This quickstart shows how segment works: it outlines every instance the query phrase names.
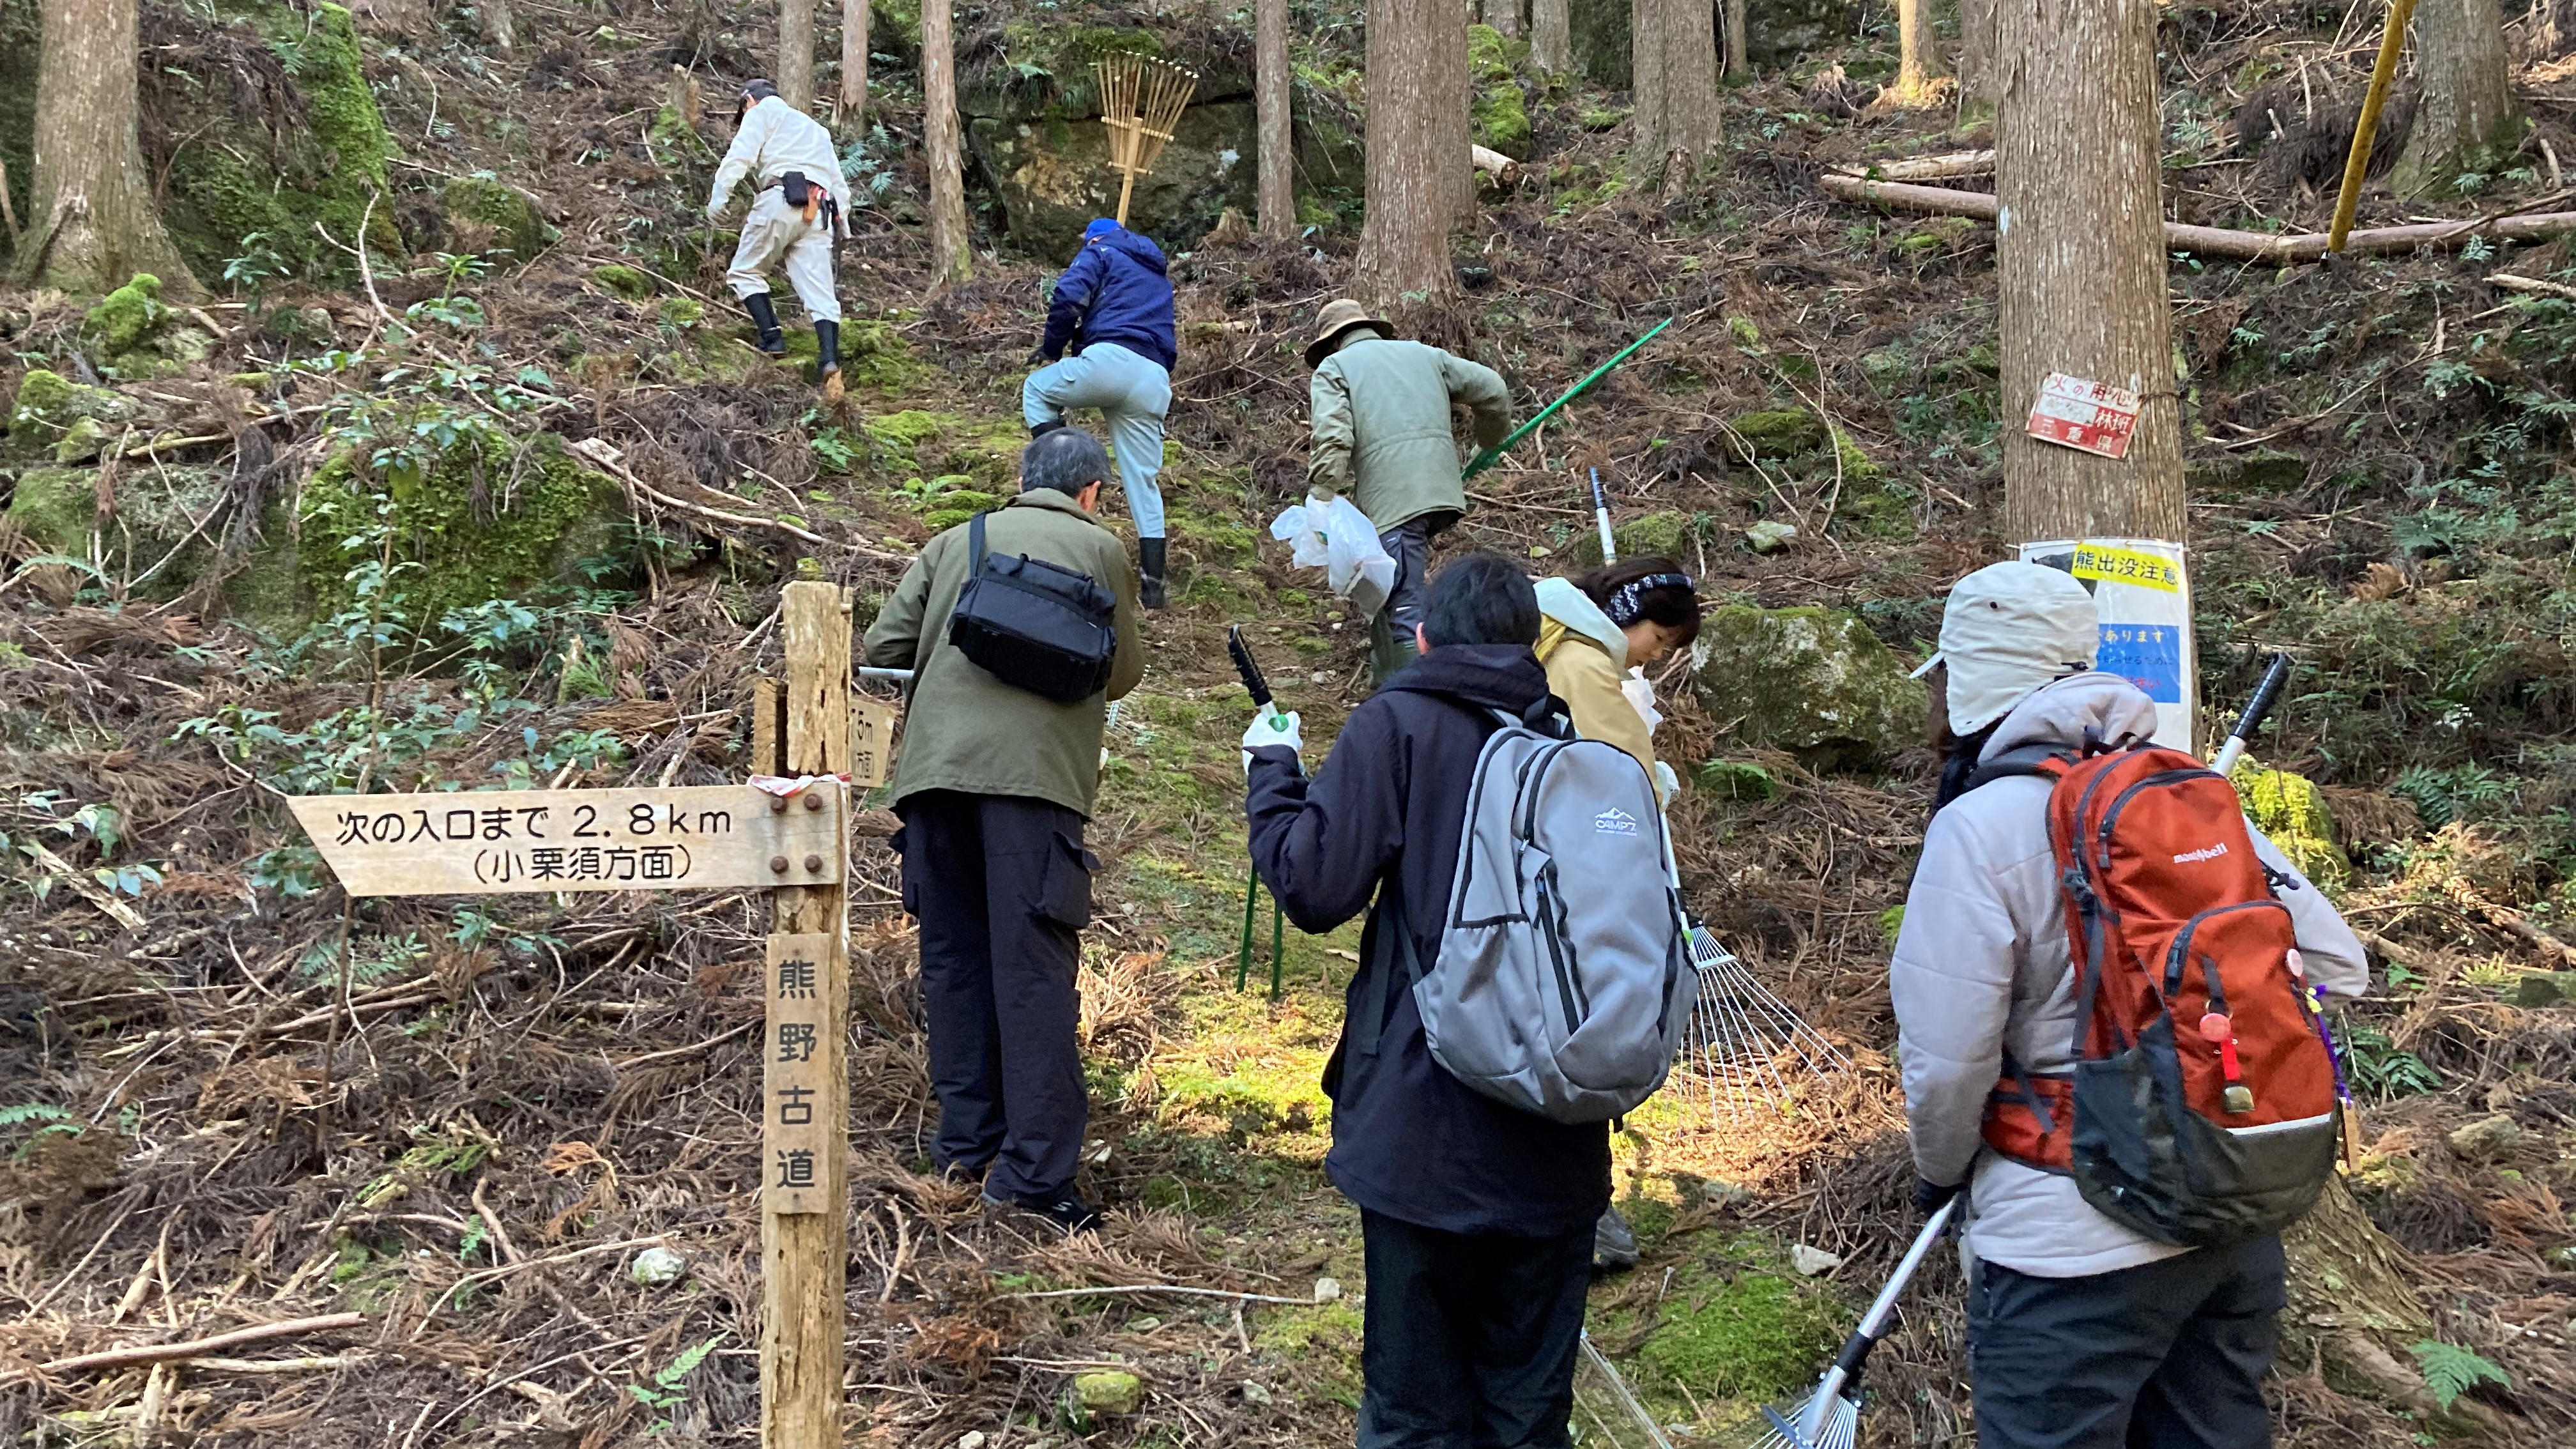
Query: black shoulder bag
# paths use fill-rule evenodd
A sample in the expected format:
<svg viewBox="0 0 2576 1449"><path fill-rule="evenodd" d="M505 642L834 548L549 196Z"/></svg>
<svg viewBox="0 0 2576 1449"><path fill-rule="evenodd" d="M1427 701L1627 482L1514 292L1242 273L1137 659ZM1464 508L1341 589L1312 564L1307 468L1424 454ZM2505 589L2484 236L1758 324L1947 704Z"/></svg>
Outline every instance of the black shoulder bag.
<svg viewBox="0 0 2576 1449"><path fill-rule="evenodd" d="M1116 654L1115 595L1088 575L1024 555L987 557L984 514L978 512L970 523L971 570L951 616L948 639L967 659L1012 686L1064 703L1079 702L1105 689Z"/></svg>

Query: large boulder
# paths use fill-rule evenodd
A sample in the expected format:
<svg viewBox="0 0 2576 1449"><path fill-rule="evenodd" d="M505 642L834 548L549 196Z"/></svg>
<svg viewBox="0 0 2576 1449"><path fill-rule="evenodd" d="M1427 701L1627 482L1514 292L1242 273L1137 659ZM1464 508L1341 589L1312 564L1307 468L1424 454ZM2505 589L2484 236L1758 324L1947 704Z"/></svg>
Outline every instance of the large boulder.
<svg viewBox="0 0 2576 1449"><path fill-rule="evenodd" d="M1693 677L1707 708L1734 741L1790 751L1815 769L1862 768L1877 764L1897 750L1923 739L1928 697L1892 651L1856 616L1816 607L1769 610L1740 605L1717 608L1706 616L1693 652Z"/></svg>

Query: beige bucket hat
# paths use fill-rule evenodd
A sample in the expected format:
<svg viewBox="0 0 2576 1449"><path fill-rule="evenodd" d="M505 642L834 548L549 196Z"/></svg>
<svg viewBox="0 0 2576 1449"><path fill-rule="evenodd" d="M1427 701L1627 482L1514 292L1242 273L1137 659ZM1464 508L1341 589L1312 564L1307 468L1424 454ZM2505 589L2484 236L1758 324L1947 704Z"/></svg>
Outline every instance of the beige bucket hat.
<svg viewBox="0 0 2576 1449"><path fill-rule="evenodd" d="M1373 327L1382 336L1392 339L1395 335L1394 327L1384 319L1371 316L1361 303L1343 297L1329 302L1319 312L1315 339L1305 348L1304 359L1310 370L1319 366L1344 333L1357 326Z"/></svg>

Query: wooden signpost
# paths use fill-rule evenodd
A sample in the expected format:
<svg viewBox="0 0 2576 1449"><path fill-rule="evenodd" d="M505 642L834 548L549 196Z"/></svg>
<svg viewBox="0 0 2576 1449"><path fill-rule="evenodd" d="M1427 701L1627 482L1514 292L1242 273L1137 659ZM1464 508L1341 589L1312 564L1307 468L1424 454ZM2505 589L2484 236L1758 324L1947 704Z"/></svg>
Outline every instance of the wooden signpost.
<svg viewBox="0 0 2576 1449"><path fill-rule="evenodd" d="M751 740L754 774L802 781L785 796L754 785L297 797L288 805L351 896L658 889L773 888L773 926L765 957L760 1201L762 1209L761 1442L765 1449L837 1449L841 1445L847 1178L847 790L883 783L891 757L893 709L864 699L853 718L850 616L834 584L789 583L781 603L787 681L754 680Z"/></svg>

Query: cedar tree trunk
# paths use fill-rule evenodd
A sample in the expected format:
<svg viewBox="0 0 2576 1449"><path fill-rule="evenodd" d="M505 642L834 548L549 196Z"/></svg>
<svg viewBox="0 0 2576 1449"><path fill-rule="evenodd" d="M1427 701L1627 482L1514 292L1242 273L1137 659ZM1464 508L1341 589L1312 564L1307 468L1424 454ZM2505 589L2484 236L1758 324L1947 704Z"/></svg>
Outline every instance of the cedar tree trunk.
<svg viewBox="0 0 2576 1449"><path fill-rule="evenodd" d="M30 199L14 266L17 278L77 294L100 294L123 285L138 271L158 275L167 294L192 297L199 291L158 216L138 142L138 0L43 0Z"/></svg>
<svg viewBox="0 0 2576 1449"><path fill-rule="evenodd" d="M810 116L814 108L814 0L778 0L779 49L775 81L782 99L791 107Z"/></svg>
<svg viewBox="0 0 2576 1449"><path fill-rule="evenodd" d="M1888 99L1899 107L1921 108L1937 102L1941 90L1935 83L1947 75L1932 26L1931 0L1896 0L1900 43L1900 68Z"/></svg>
<svg viewBox="0 0 2576 1449"><path fill-rule="evenodd" d="M1732 75L1749 75L1749 62L1747 55L1748 0L1726 0L1724 67L1724 73Z"/></svg>
<svg viewBox="0 0 2576 1449"><path fill-rule="evenodd" d="M2182 541L2185 503L2162 225L2156 54L2157 0L2055 0L2001 5L2002 110L1997 134L1998 270L2007 541L2118 536ZM2024 426L2046 374L2059 373L2140 393L2144 401L2124 458L2116 461L2030 438Z"/></svg>
<svg viewBox="0 0 2576 1449"><path fill-rule="evenodd" d="M1385 311L1408 310L1407 303L1447 312L1458 298L1449 247L1458 179L1473 177L1463 140L1452 147L1448 118L1439 114L1445 90L1443 50L1457 50L1463 75L1465 35L1457 0L1369 0L1365 54L1367 97L1363 234L1355 269L1358 291Z"/></svg>
<svg viewBox="0 0 2576 1449"><path fill-rule="evenodd" d="M1475 14L1472 0L1427 0L1444 30L1434 30L1437 90L1432 112L1447 191L1445 225L1452 231L1465 225L1476 209L1475 175L1471 158L1473 142L1472 79L1467 53L1467 29Z"/></svg>
<svg viewBox="0 0 2576 1449"><path fill-rule="evenodd" d="M857 135L863 129L868 90L868 66L871 9L869 0L844 0L843 9L840 86L839 93L839 119L848 134Z"/></svg>
<svg viewBox="0 0 2576 1449"><path fill-rule="evenodd" d="M1715 150L1720 138L1717 86L1718 58L1712 6L1705 0L1632 0L1633 110L1630 171L1639 186L1656 186L1669 196L1686 184L1697 163Z"/></svg>
<svg viewBox="0 0 2576 1449"><path fill-rule="evenodd" d="M1482 0L1481 8L1483 21L1494 28L1502 37L1516 38L1521 34L1520 13L1520 0Z"/></svg>
<svg viewBox="0 0 2576 1449"><path fill-rule="evenodd" d="M1257 215L1261 234L1275 238L1289 238L1297 228L1292 182L1293 144L1291 109L1291 75L1287 36L1287 0L1256 0Z"/></svg>
<svg viewBox="0 0 2576 1449"><path fill-rule="evenodd" d="M1992 117L1995 111L2000 79L1997 26L1999 22L1998 0L1959 0L1961 46L1957 68L1959 117L1965 123Z"/></svg>
<svg viewBox="0 0 2576 1449"><path fill-rule="evenodd" d="M506 58L514 53L514 16L509 0L479 0L476 7L484 35L497 54Z"/></svg>
<svg viewBox="0 0 2576 1449"><path fill-rule="evenodd" d="M2524 132L2524 119L2512 93L2498 0L2420 0L2412 20L2421 97L2408 142L2389 178L2392 189L2404 196L2457 197L2456 177L2498 170Z"/></svg>
<svg viewBox="0 0 2576 1449"><path fill-rule="evenodd" d="M930 229L935 285L964 279L971 275L972 259L963 191L961 131L957 107L951 0L924 0L921 10L926 145L930 179Z"/></svg>
<svg viewBox="0 0 2576 1449"><path fill-rule="evenodd" d="M1559 74L1572 68L1569 0L1531 0L1531 25L1532 61L1541 70Z"/></svg>

